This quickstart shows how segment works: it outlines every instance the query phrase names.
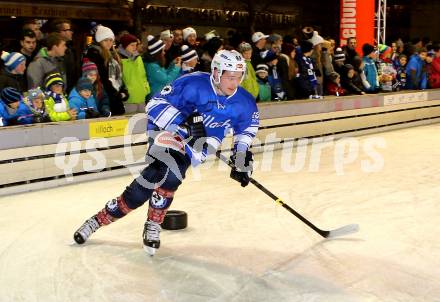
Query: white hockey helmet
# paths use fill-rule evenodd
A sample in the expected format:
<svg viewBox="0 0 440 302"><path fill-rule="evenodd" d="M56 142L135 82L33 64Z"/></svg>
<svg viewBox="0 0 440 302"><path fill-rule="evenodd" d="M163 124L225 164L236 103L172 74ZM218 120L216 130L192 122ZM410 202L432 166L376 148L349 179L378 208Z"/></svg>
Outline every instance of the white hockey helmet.
<svg viewBox="0 0 440 302"><path fill-rule="evenodd" d="M241 80L244 78L246 71L246 64L244 59L240 53L235 50L220 50L215 54L213 59L211 63L211 77L215 84L219 84L222 75L224 71L241 72L243 73ZM218 79L214 79L213 75L216 68L219 76Z"/></svg>

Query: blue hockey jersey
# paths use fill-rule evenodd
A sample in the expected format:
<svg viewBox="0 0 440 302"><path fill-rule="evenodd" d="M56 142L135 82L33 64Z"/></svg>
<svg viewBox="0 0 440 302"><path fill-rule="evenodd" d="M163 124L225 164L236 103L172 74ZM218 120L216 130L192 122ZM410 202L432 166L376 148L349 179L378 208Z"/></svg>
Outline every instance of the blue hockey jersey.
<svg viewBox="0 0 440 302"><path fill-rule="evenodd" d="M217 150L226 135L230 133L234 134L234 150L239 151L245 151L250 147L259 127L259 113L254 99L251 94L240 86L232 96L223 96L217 95L210 78L210 74L202 72L196 72L180 77L171 84L164 87L160 93L155 94L149 102L146 109L148 117L147 130L166 130L172 132L176 132L186 140L187 134L177 130L179 125L183 123L191 113L198 112L203 116L207 137L207 141L210 146L209 150ZM208 151L204 150L203 155L196 154L187 144L184 149L192 161L193 165L202 162L206 156Z"/></svg>

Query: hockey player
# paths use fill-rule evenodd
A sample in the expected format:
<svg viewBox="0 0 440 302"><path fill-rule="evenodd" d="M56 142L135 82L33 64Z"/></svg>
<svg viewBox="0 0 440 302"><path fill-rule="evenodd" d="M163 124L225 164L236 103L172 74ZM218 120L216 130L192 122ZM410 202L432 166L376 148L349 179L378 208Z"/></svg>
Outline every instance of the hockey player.
<svg viewBox="0 0 440 302"><path fill-rule="evenodd" d="M252 95L239 86L246 71L246 63L237 51L220 50L214 57L211 64L211 74L198 72L182 76L171 84L165 87L149 101L146 109L148 117L147 128L149 143L146 159L149 164L121 195L107 202L104 208L87 220L74 234L74 240L79 244L84 243L90 235L102 226L108 225L149 201L148 215L144 226L143 237L144 249L152 256L160 245L160 226L171 203L175 192L184 178L186 170L191 166L203 162L207 155L211 154L219 148L225 135L232 132L234 136L233 154L230 160L236 165L231 171L230 176L244 187L249 183L252 170L253 157L249 149L258 129L259 121L259 113Z"/></svg>

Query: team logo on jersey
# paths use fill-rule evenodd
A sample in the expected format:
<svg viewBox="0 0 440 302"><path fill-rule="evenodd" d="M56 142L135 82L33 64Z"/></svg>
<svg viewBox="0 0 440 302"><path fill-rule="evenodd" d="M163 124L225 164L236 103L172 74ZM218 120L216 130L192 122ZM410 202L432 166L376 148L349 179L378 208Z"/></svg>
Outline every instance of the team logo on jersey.
<svg viewBox="0 0 440 302"><path fill-rule="evenodd" d="M160 93L161 95L165 95L164 96L172 93L173 89L171 85L167 85L164 87L163 88Z"/></svg>

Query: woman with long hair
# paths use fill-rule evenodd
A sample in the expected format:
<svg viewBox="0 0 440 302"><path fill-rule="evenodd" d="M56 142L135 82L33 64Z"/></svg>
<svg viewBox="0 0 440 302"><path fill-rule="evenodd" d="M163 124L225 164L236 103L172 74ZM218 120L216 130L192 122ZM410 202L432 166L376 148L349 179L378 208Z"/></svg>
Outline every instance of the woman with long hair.
<svg viewBox="0 0 440 302"><path fill-rule="evenodd" d="M95 63L97 67L103 85L109 99L110 110L112 115L121 115L125 113L124 104L122 103L128 99L128 93L123 85L121 62L120 58L114 47L114 41L115 37L113 32L110 28L100 25L98 25L95 32L94 41L88 48L83 58Z"/></svg>

